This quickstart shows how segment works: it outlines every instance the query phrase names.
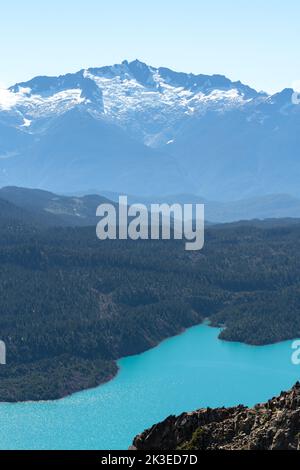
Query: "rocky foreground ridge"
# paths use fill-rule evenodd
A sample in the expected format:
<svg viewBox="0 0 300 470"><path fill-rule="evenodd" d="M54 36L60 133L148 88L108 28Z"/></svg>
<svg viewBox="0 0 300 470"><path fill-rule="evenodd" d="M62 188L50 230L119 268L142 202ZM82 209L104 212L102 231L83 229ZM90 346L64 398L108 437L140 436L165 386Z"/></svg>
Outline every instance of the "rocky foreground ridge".
<svg viewBox="0 0 300 470"><path fill-rule="evenodd" d="M290 392L282 392L280 396L272 399L266 403L257 405L252 409L242 406L230 408L210 409L203 409L189 413L183 413L180 417L171 416L162 422L145 431L134 439L132 450L173 450L177 449L188 450L300 450L300 383L297 383Z"/></svg>

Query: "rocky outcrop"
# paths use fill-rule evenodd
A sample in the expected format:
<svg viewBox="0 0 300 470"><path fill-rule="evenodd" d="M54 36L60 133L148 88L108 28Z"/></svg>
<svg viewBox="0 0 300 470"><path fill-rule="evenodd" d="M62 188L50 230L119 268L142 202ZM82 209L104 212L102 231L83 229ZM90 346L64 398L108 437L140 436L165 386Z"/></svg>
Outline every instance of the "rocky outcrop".
<svg viewBox="0 0 300 470"><path fill-rule="evenodd" d="M300 383L297 383L290 392L282 392L280 396L272 399L266 403L257 405L252 409L242 406L231 408L209 409L203 409L190 413L185 413L178 417L172 416L168 418L163 422L154 426L135 438L132 449L141 450L173 450L177 449L190 450L300 450Z"/></svg>

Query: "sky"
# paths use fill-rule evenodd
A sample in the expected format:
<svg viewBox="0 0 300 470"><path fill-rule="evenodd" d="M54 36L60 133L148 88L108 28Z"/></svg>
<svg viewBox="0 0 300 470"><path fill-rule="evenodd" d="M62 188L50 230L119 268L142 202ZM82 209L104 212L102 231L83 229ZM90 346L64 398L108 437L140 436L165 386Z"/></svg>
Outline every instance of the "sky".
<svg viewBox="0 0 300 470"><path fill-rule="evenodd" d="M300 30L299 26L300 4L297 0L204 0L64 0L27 0L1 1L0 10L0 87L9 86L17 82L25 81L37 75L57 75L80 70L87 67L107 65L137 58L153 66L164 66L179 71L208 74L216 73L225 75L234 80L239 80L257 89L274 93L292 85L300 79Z"/></svg>

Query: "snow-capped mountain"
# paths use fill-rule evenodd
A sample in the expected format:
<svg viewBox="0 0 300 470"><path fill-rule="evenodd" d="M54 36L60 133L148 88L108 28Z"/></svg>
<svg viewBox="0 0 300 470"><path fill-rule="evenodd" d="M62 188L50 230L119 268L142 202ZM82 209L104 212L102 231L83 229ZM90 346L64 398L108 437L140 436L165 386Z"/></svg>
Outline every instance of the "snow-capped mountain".
<svg viewBox="0 0 300 470"><path fill-rule="evenodd" d="M298 183L300 174L299 144L300 108L292 103L292 89L273 96L258 92L240 82L233 82L221 75L198 75L175 72L166 68L155 68L138 61L124 63L106 67L88 69L58 77L37 77L25 83L19 83L6 90L0 90L0 184L31 186L63 192L84 191L93 188L100 190L120 191L145 195L192 191L207 197L219 199L235 199L272 193L287 193L299 195Z"/></svg>
<svg viewBox="0 0 300 470"><path fill-rule="evenodd" d="M129 63L125 60L122 64L109 67L93 68L59 77L37 77L27 83L19 83L10 88L7 93L6 108L16 110L23 119L23 126L28 127L39 119L61 114L79 105L112 123L117 124L133 134L134 138L139 137L147 144L156 140L161 133L187 117L201 115L208 109L224 109L238 106L258 96L255 91L239 82L233 83L222 75L211 76L177 73L165 68L156 69L138 61Z"/></svg>

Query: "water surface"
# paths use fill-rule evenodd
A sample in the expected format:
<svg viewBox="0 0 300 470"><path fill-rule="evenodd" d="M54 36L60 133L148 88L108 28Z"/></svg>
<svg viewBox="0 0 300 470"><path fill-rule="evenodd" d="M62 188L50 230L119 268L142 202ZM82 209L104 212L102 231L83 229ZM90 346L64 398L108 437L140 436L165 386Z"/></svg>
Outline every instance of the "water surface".
<svg viewBox="0 0 300 470"><path fill-rule="evenodd" d="M119 360L120 371L117 377L109 383L95 389L79 393L65 399L52 402L5 404L0 404L0 449L126 449L131 443L134 436L146 428L170 415L207 406L213 407L237 405L242 403L251 406L258 402L264 401L291 387L300 378L300 367L291 364L291 341L263 347L256 347L235 343L224 342L217 339L220 330L201 325L193 328L181 335L165 341L156 348L143 354Z"/></svg>

